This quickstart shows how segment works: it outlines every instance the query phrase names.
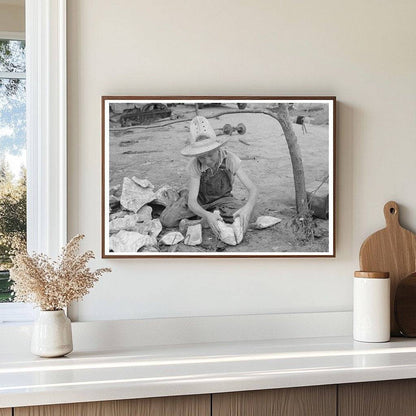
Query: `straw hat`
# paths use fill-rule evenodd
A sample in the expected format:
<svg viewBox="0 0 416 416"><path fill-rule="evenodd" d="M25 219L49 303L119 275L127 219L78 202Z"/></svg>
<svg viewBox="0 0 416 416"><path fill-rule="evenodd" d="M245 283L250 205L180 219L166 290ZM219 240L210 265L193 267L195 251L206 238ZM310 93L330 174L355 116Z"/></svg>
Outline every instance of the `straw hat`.
<svg viewBox="0 0 416 416"><path fill-rule="evenodd" d="M221 139L217 137L215 132L208 120L204 117L200 116L196 116L190 123L190 132L191 136L190 143L186 147L181 150L181 154L188 157L199 156L220 147L227 142L230 138Z"/></svg>

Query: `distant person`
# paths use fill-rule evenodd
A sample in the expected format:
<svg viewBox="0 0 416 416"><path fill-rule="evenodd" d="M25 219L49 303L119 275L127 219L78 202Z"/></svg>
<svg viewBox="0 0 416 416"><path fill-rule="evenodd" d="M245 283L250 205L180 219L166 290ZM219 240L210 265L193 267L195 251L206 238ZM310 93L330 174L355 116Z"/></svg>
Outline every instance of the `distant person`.
<svg viewBox="0 0 416 416"><path fill-rule="evenodd" d="M188 190L181 192L180 199L165 209L160 216L161 223L166 227L176 227L182 219L188 219L196 216L200 218L203 225L210 227L216 236L219 236L218 219L220 219L214 211L218 211L225 222L231 223L239 216L244 232L248 227L251 215L257 199L257 189L244 170L240 158L223 146L230 138L222 139L218 138L214 130L207 119L201 116L197 116L190 122L190 129L191 139L189 144L180 151L182 155L192 158L189 163L187 169L190 178ZM248 191L248 199L244 206L232 194L235 177L239 179Z"/></svg>
<svg viewBox="0 0 416 416"><path fill-rule="evenodd" d="M307 133L306 124L306 117L304 116L297 116L296 123L302 126L302 130L303 134Z"/></svg>

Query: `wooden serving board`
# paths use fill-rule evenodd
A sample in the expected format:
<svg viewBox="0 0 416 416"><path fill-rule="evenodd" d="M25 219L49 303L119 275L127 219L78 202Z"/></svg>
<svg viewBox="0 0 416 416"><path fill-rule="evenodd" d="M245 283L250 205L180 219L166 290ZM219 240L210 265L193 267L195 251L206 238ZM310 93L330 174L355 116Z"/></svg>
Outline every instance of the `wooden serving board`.
<svg viewBox="0 0 416 416"><path fill-rule="evenodd" d="M384 214L386 222L386 228L378 231L367 238L362 244L359 257L361 271L370 271L389 272L391 283L391 300L390 304L391 308L390 314L391 318L391 334L394 336L400 335L400 331L395 319L394 310L394 303L396 291L399 281L416 271L416 235L401 226L399 220L399 207L396 202L390 201L385 204L384 209Z"/></svg>

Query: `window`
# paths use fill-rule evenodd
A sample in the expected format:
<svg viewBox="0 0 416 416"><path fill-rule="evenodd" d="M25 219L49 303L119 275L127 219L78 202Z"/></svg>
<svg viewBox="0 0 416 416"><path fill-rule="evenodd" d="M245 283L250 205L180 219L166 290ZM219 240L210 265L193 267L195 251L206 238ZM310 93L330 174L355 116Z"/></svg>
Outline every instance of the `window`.
<svg viewBox="0 0 416 416"><path fill-rule="evenodd" d="M26 230L28 250L44 253L52 257L56 257L60 249L66 242L66 87L66 0L48 0L47 2L39 1L25 1L25 37L21 34L0 33L0 40L11 41L27 41L20 44L21 57L25 56L26 64L22 66L22 60L15 59L8 70L0 69L2 87L10 83L18 84L21 92L26 92L26 107L19 110L27 114L26 121L26 141L27 192L25 196L27 200ZM0 324L32 321L35 315L32 305L10 302L0 302ZM24 154L16 147L8 151L11 155L15 172L19 173ZM6 152L0 137L0 157ZM23 117L19 126L13 126L18 130L24 128L25 122ZM7 99L0 89L0 100L11 100L10 95ZM11 134L11 127L4 127L3 133ZM4 124L0 118L0 130ZM18 101L13 101L16 109ZM7 58L13 56L6 52ZM7 290L3 281L3 290ZM20 46L14 43L14 47Z"/></svg>
<svg viewBox="0 0 416 416"><path fill-rule="evenodd" d="M10 289L9 271L11 264L10 256L15 248L26 243L26 65L25 42L21 34L0 35L0 303L12 301L12 293Z"/></svg>

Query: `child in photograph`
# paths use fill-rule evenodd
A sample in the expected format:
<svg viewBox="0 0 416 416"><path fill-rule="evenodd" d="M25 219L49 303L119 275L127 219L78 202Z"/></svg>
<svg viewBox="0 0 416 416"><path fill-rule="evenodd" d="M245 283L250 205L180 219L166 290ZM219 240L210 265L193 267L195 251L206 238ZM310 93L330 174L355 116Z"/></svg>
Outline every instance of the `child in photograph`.
<svg viewBox="0 0 416 416"><path fill-rule="evenodd" d="M198 115L190 122L190 129L191 139L189 144L180 151L182 155L191 158L187 170L190 178L188 189L181 192L180 199L165 209L160 216L161 223L166 227L176 227L181 220L197 216L201 219L203 226L209 226L216 236L220 235L218 220L222 218L226 222L231 223L239 216L242 228L246 232L249 224L251 215L257 199L257 188L242 167L242 161L233 153L226 149L224 145L230 138L220 139L206 118ZM248 193L248 200L243 206L232 194L235 176L241 181Z"/></svg>

